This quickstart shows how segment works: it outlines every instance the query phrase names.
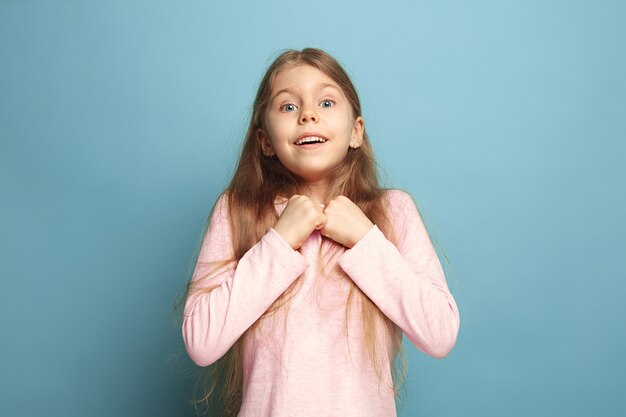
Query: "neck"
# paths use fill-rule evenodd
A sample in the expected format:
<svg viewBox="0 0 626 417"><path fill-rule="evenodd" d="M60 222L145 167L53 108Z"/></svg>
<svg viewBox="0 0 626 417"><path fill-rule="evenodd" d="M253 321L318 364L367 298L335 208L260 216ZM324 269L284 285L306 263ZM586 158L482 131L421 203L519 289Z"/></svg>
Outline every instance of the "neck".
<svg viewBox="0 0 626 417"><path fill-rule="evenodd" d="M328 185L327 181L318 181L316 182L307 182L302 184L301 193L307 196L317 202L321 204L325 203L328 198Z"/></svg>

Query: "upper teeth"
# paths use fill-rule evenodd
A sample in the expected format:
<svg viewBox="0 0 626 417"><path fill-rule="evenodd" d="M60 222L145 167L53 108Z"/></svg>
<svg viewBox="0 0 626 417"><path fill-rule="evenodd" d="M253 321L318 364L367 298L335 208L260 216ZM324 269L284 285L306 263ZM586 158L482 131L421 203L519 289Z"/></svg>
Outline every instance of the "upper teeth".
<svg viewBox="0 0 626 417"><path fill-rule="evenodd" d="M310 136L301 139L296 142L296 145L300 145L305 143L322 142L322 143L326 142L326 139L320 137L314 136Z"/></svg>

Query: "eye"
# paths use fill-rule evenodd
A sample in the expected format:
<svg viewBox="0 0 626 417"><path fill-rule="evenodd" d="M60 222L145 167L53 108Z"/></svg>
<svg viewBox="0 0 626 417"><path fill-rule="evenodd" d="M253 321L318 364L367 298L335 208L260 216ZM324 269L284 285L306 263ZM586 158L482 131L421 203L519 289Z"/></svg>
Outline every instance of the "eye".
<svg viewBox="0 0 626 417"><path fill-rule="evenodd" d="M286 103L288 104L285 104L280 107L280 110L286 112L290 112L295 111L297 107L295 104L291 103Z"/></svg>
<svg viewBox="0 0 626 417"><path fill-rule="evenodd" d="M325 99L320 103L320 107L324 108L328 108L332 107L335 103L333 100L329 99Z"/></svg>

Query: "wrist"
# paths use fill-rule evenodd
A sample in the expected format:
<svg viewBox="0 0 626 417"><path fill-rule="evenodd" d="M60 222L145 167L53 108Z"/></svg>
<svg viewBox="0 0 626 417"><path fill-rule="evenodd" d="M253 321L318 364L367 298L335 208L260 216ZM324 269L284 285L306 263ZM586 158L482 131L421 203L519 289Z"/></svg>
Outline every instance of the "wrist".
<svg viewBox="0 0 626 417"><path fill-rule="evenodd" d="M351 248L357 244L374 226L372 222L368 220L368 224L363 224L363 226L358 229L358 234L356 231L348 245L345 245L349 248Z"/></svg>
<svg viewBox="0 0 626 417"><path fill-rule="evenodd" d="M277 225L273 227L274 231L294 250L297 250L299 247L293 236L292 237L288 230L283 230L277 223Z"/></svg>

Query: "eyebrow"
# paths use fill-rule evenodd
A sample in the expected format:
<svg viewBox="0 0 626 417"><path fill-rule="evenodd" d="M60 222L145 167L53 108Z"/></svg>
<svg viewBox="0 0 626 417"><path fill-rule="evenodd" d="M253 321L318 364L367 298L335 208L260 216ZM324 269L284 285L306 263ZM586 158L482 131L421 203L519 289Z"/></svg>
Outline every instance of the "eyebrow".
<svg viewBox="0 0 626 417"><path fill-rule="evenodd" d="M334 85L335 84L325 83L321 83L316 86L316 89L320 90L326 88L332 88L341 92L341 89ZM271 102L278 96L283 93L290 93L294 91L290 88L284 88L286 89L282 89L277 92L271 97L270 102Z"/></svg>

